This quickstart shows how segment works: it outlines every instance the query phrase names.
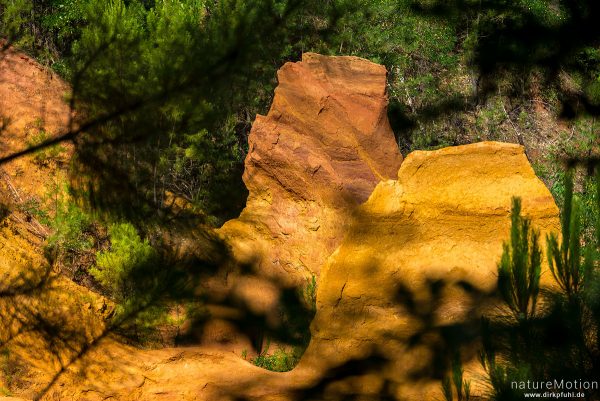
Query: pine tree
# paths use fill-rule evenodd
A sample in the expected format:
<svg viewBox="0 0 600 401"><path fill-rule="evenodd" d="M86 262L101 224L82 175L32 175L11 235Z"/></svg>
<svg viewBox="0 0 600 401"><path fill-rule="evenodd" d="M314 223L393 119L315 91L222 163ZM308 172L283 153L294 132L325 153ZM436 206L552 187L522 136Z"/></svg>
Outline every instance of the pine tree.
<svg viewBox="0 0 600 401"><path fill-rule="evenodd" d="M531 227L530 220L521 216L521 200L513 197L511 219L512 220L510 242L503 245L503 254L498 267L498 285L501 296L509 307L511 311L518 320L530 318L534 315L539 291L539 285L541 269L541 252L539 246L539 232Z"/></svg>

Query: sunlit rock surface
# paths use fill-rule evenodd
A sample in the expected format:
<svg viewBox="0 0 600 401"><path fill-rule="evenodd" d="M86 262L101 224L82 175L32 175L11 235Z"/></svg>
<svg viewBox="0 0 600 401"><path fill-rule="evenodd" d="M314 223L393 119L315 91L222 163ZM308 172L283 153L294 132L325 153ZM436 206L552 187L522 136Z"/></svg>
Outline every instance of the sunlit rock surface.
<svg viewBox="0 0 600 401"><path fill-rule="evenodd" d="M497 266L502 250L502 243L509 235L511 198L518 195L523 201L523 214L531 218L544 237L550 231L559 231L558 210L549 191L534 173L520 145L488 142L431 151L416 151L407 156L398 173L398 179L380 183L359 211L342 244L329 259L322 270L317 300L317 313L312 328L312 341L302 363L335 366L356 358L382 357L376 377L347 383L341 387L348 391L353 386L361 386L364 391L380 391L387 380L393 394L412 399L432 399L431 391L440 390L439 382L430 381L443 366L434 353L452 336L452 328L461 327L454 341L467 340L469 330L478 327L481 312L489 306L489 295L497 283ZM475 359L479 348L472 346L465 352ZM542 281L548 284L551 275L545 271Z"/></svg>
<svg viewBox="0 0 600 401"><path fill-rule="evenodd" d="M70 88L60 77L31 58L10 47L0 52L0 157L5 157L57 135L65 133L69 128L71 114L67 99L70 93ZM11 180L23 199L32 194L42 198L46 193L51 177L63 172L59 167L49 169L39 163L33 163L34 155L28 155L4 164L0 167L1 181ZM68 163L71 152L70 144L60 144L62 152L55 158L63 163Z"/></svg>
<svg viewBox="0 0 600 401"><path fill-rule="evenodd" d="M99 372L84 380L70 373L60 379L48 396L59 394L93 400L110 396L119 400L314 400L381 399L426 400L441 399L439 376L444 365L437 357L451 339L460 345L467 371L477 364L478 345L471 337L479 326L481 313L495 305L488 295L496 285L496 265L509 230L511 197L523 197L523 211L543 233L559 230L558 210L549 192L536 177L520 146L500 143L480 143L430 152L414 152L406 158L396 180L381 182L357 212L340 247L329 258L321 272L317 303L317 314L312 326L312 340L299 365L289 373L273 373L258 368L232 354L212 351L198 347L144 351L106 341L75 365L90 373ZM546 271L543 282L550 280Z"/></svg>
<svg viewBox="0 0 600 401"><path fill-rule="evenodd" d="M263 274L288 281L318 275L322 264L340 243L355 207L367 199L379 181L394 178L402 160L387 118L386 71L384 67L357 57L329 57L306 52L301 62L285 64L278 72L278 85L271 108L267 116L257 116L249 137L249 151L245 163L244 181L249 191L247 205L239 218L226 223L220 232L230 239L236 258L249 264L258 264Z"/></svg>
<svg viewBox="0 0 600 401"><path fill-rule="evenodd" d="M261 274L219 276L224 294L231 290L253 313L274 316L279 286L300 281L312 274L320 275L316 317L313 323L311 344L297 367L289 373L268 372L242 359L240 353L199 346L146 350L126 345L113 336L100 336L103 305L97 306L95 295L52 272L53 284L42 291L35 288L36 279L19 288L27 292L14 297L3 286L1 340L15 345L12 358L28 368L18 397L29 400L99 400L154 401L295 400L401 399L420 400L441 399L440 382L432 379L443 365L436 357L449 333L457 333L459 343L469 344L470 328L478 326L480 313L490 307L488 295L496 283L496 265L509 229L511 196L523 197L523 210L543 233L558 230L558 211L547 189L536 177L519 145L485 143L410 154L402 164L386 119L385 70L380 66L352 57L329 58L308 53L301 63L287 63L279 73L280 84L270 113L257 119L253 129L245 179L251 195L241 218L228 222L222 230L239 262L255 265ZM2 154L17 150L42 128L55 134L69 122L61 93L67 88L29 59L13 53L1 63L0 110L12 119L2 138ZM31 265L45 268L41 238L23 216L12 213L0 222L0 268L4 284L21 280L18 274ZM5 167L11 179L2 181L1 192L7 202L17 202L8 181L24 196L41 193L46 176L37 173L29 156ZM225 318L233 313L228 306L211 306L209 311L224 318L207 326L204 335L218 337L231 335ZM31 316L39 318L48 337L19 334ZM476 363L478 346L462 348L467 368ZM22 107L8 110L11 98Z"/></svg>
<svg viewBox="0 0 600 401"><path fill-rule="evenodd" d="M219 231L230 247L238 268L204 281L207 294L218 302L228 299L253 313L264 315L270 327L280 325L282 290L306 286L312 275L318 276L322 264L341 242L356 207L367 200L378 182L395 177L402 159L387 117L386 71L383 66L355 57L329 57L307 52L301 62L285 64L278 72L278 85L268 116L257 116L249 137L249 150L245 163L244 181L249 191L248 203L239 218L227 222ZM253 348L246 337L227 324L220 308L212 308L217 311L202 331L201 342L237 352Z"/></svg>
<svg viewBox="0 0 600 401"><path fill-rule="evenodd" d="M90 341L104 330L108 307L104 298L84 287L76 284L60 273L62 265L50 265L45 241L52 232L37 220L35 210L39 205L35 202L48 196L50 189L66 182L66 165L72 153L72 146L63 143L56 153L53 162L39 162L30 154L0 165L0 395L14 393L10 400L30 400L43 391L66 363L88 345ZM64 133L69 129L70 109L66 99L71 89L58 76L29 57L0 41L0 123L0 157L6 157L52 137Z"/></svg>

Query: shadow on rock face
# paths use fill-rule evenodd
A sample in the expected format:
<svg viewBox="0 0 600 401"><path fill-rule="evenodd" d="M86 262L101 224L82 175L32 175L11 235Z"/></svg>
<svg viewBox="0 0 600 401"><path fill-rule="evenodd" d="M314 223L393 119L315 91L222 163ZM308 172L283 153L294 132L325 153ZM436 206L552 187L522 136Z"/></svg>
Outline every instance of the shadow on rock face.
<svg viewBox="0 0 600 401"><path fill-rule="evenodd" d="M30 365L28 397L43 398L150 400L157 398L179 400L336 400L432 399L439 395L439 381L448 369L450 356L459 351L469 372L475 372L479 318L495 305L496 267L508 231L511 196L522 196L524 213L544 232L558 231L558 211L548 191L536 177L519 145L487 143L410 154L397 172L401 160L386 118L385 68L358 58L329 58L308 53L302 62L283 66L272 110L254 124L245 175L250 197L240 218L227 223L216 234L197 227L174 227L163 234L161 250L155 260L134 266L123 279L131 284L132 296L117 308L47 269L40 272L22 267L19 279L3 283L2 325L9 329L3 343ZM120 342L143 331L156 312L172 305L200 302L199 314L189 316L176 337L180 347L153 350L141 349ZM275 346L309 346L294 370L284 373L268 372L239 357L245 348L252 357L263 352L268 338ZM306 298L306 287L312 275L319 276L315 308Z"/></svg>

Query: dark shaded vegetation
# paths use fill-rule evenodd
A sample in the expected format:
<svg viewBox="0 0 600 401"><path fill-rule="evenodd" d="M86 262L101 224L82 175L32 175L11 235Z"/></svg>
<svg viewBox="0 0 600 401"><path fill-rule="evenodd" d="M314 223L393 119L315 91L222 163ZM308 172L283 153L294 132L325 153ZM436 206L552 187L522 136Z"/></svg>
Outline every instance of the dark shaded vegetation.
<svg viewBox="0 0 600 401"><path fill-rule="evenodd" d="M504 244L502 258L498 266L498 289L504 301L508 306L516 320L527 319L535 314L539 292L541 269L542 254L539 243L539 232L531 227L531 222L526 218L521 217L521 199L513 199L511 223L511 233L510 242Z"/></svg>
<svg viewBox="0 0 600 401"><path fill-rule="evenodd" d="M270 348L272 332L262 332L258 339L257 347L258 355L251 360L255 365L273 371L283 372L292 370L296 366L311 340L310 325L316 311L316 298L317 282L314 274L305 287L298 289L291 289L282 291L279 304L281 305L280 312L282 325L286 330L277 334L276 340L283 341L289 344L287 348L280 347L273 352ZM263 338L266 333L266 343L263 348Z"/></svg>
<svg viewBox="0 0 600 401"><path fill-rule="evenodd" d="M1 203L0 206L0 222L1 222L8 216L10 212L10 208L6 205L3 203Z"/></svg>
<svg viewBox="0 0 600 401"><path fill-rule="evenodd" d="M513 89L520 95L538 79L555 90L562 105L562 116L572 118L581 113L597 115L600 111L597 97L600 30L596 22L600 11L598 2L573 0L553 1L523 1L512 3L495 0L488 0L480 2L459 0L447 2L433 2L426 5L416 4L416 8L428 14L450 16L459 19L461 24L470 25L473 35L469 43L472 49L469 62L479 73L478 87L485 96L498 89L499 78L508 79ZM565 74L580 84L581 88L569 87L561 78L566 78Z"/></svg>

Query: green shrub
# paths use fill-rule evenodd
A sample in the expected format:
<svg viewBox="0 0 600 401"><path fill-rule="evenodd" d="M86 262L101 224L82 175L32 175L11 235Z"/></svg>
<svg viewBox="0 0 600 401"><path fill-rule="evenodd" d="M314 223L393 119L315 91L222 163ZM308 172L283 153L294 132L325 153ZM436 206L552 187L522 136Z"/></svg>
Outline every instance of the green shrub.
<svg viewBox="0 0 600 401"><path fill-rule="evenodd" d="M525 229L513 206L513 227L511 231L511 242L519 244L518 258L520 278L509 275L500 268L499 289L505 302L517 319L499 313L485 320L482 329L483 350L480 361L487 373L490 386L489 399L498 400L516 400L524 398L522 390L515 389L510 383L524 381L544 381L559 378L566 380L596 380L600 369L600 273L599 266L600 223L597 219L591 225L594 235L586 236L582 228L582 215L599 216L600 172L595 176L595 202L582 202L574 194L574 173L572 169L562 174L563 194L561 220L562 231L560 237L555 234L547 235L547 262L551 275L559 286L544 289L543 309L535 313L535 305L539 284L538 270L539 250L525 234L530 228ZM591 388L586 394L586 399L598 399L599 393ZM502 265L515 258L507 256L506 245Z"/></svg>
<svg viewBox="0 0 600 401"><path fill-rule="evenodd" d="M129 223L119 223L111 225L109 229L109 234L111 246L109 250L105 251L101 251L97 253L97 266L89 270L92 275L110 294L113 298L119 302L125 301L132 296L135 291L134 285L131 281L131 275L137 270L157 263L157 253L147 240L142 240L134 226Z"/></svg>
<svg viewBox="0 0 600 401"><path fill-rule="evenodd" d="M50 217L47 211L43 208L41 203L39 199L32 197L27 199L23 202L17 205L18 210L23 213L34 217L47 224L51 221Z"/></svg>
<svg viewBox="0 0 600 401"><path fill-rule="evenodd" d="M43 201L32 198L28 200L21 206L21 210L37 218L43 224L50 228L51 233L47 240L46 251L48 251L56 257L60 258L68 254L77 254L88 250L92 247L94 242L90 232L93 222L90 216L79 207L69 195L69 188L65 186L56 185L50 188Z"/></svg>
<svg viewBox="0 0 600 401"><path fill-rule="evenodd" d="M456 401L470 401L470 389L471 383L463 378L464 374L464 370L458 353L454 358L451 365L451 373L442 380L442 389L445 401L454 401L454 395L456 395Z"/></svg>
<svg viewBox="0 0 600 401"><path fill-rule="evenodd" d="M279 347L274 353L270 355L268 354L270 343L268 340L267 345L264 351L260 353L257 357L251 360L252 363L257 366L271 371L280 372L284 372L292 370L298 362L303 352L303 349L299 347L294 347L289 351Z"/></svg>
<svg viewBox="0 0 600 401"><path fill-rule="evenodd" d="M550 234L547 238L547 254L550 270L553 276L562 289L569 298L578 293L583 282L583 265L581 262L581 233L582 235L580 204L579 199L573 195L573 178L572 174L567 174L565 182L565 196L561 218L562 234L561 243L554 233Z"/></svg>
<svg viewBox="0 0 600 401"><path fill-rule="evenodd" d="M585 92L588 99L594 106L599 106L600 104L600 80L595 80L597 81L593 81L585 88Z"/></svg>
<svg viewBox="0 0 600 401"><path fill-rule="evenodd" d="M83 7L89 0L0 0L0 35L8 39L21 49L34 57L44 65L48 65L56 71L65 75L68 71L64 70L65 65L62 57L67 56L70 52L72 42L78 38L83 24Z"/></svg>
<svg viewBox="0 0 600 401"><path fill-rule="evenodd" d="M91 216L78 205L70 194L70 188L66 185L52 184L42 199L34 197L28 198L18 206L18 210L50 229L46 242L45 249L46 256L51 263L59 266L72 279L76 281L79 275L87 272L86 265L87 261L92 260L94 255L89 253L98 241L99 235L96 223Z"/></svg>
<svg viewBox="0 0 600 401"><path fill-rule="evenodd" d="M303 295L304 293L304 301L309 309L314 314L316 311L316 301L317 285L316 276L312 275L310 280L308 280L307 284L304 288Z"/></svg>
<svg viewBox="0 0 600 401"><path fill-rule="evenodd" d="M163 335L166 330L179 331L180 325L186 320L201 320L206 318L207 311L195 292L197 288L187 269L168 259L146 239L142 237L130 222L112 224L108 229L110 248L96 253L96 265L88 271L100 285L107 295L115 301L115 308L110 323L115 333L122 335L125 341L131 341L140 347L161 347L165 345Z"/></svg>
<svg viewBox="0 0 600 401"><path fill-rule="evenodd" d="M539 291L539 285L541 270L541 251L538 244L539 232L532 228L530 220L521 216L521 199L513 198L511 218L512 222L510 242L503 244L503 252L501 260L498 266L498 288L503 299L517 320L526 319L534 315Z"/></svg>
<svg viewBox="0 0 600 401"><path fill-rule="evenodd" d="M54 232L48 239L48 246L53 249L59 249L77 253L83 251L88 250L92 247L93 243L92 239L86 233L92 223L90 217L79 207L71 201L65 201L57 211L55 216L51 223L51 227Z"/></svg>

